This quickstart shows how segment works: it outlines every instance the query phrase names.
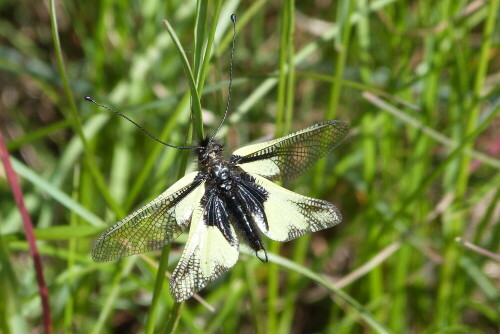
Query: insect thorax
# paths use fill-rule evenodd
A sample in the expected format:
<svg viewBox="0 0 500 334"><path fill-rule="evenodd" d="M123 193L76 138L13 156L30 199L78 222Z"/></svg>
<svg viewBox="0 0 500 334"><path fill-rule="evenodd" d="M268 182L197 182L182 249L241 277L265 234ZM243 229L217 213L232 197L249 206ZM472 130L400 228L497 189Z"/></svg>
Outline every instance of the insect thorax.
<svg viewBox="0 0 500 334"><path fill-rule="evenodd" d="M237 173L234 164L229 161L223 154L224 145L217 141L211 140L208 138L202 141L198 150L198 160L200 171L207 176L207 186L210 188L216 188L222 192L231 191L233 186L233 177L235 177Z"/></svg>

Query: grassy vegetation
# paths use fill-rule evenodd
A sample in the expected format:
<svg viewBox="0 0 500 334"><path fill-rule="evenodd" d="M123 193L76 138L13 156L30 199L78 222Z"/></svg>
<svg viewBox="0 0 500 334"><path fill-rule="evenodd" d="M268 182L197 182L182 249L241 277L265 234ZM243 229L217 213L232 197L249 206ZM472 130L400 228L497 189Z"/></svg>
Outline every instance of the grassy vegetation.
<svg viewBox="0 0 500 334"><path fill-rule="evenodd" d="M35 231L49 293L53 327L56 333L238 333L499 333L500 269L498 255L500 251L500 97L500 0L432 0L244 1L168 1L20 2L5 0L0 5L0 129L19 177ZM215 129L224 111L232 29L229 17L234 11L238 16L232 101L229 118L222 132L230 152L243 144L300 129L325 119L342 119L352 124L350 135L334 153L288 187L302 194L332 201L345 216L342 225L286 244L268 243L271 263L264 264L244 251L234 269L200 293L200 299L174 304L163 271L173 272L187 235L161 251L106 264L95 264L90 257L91 242L108 226L161 193L192 165L193 155L160 146L129 123L82 100L87 94L121 111L169 143L181 145ZM0 333L42 332L42 310L34 268L18 211L4 173L0 168ZM167 19L185 53L185 61L161 19ZM205 52L207 40L213 52ZM200 95L201 105L192 96ZM186 75L188 65L193 76Z"/></svg>

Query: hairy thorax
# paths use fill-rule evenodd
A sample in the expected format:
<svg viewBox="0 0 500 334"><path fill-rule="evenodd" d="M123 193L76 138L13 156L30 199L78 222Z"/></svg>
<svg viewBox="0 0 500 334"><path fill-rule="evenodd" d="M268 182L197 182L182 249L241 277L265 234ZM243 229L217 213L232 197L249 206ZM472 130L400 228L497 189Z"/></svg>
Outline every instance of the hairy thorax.
<svg viewBox="0 0 500 334"><path fill-rule="evenodd" d="M200 171L206 176L207 182L207 187L210 189L216 189L221 193L231 193L234 189L235 183L239 178L242 171L237 167L235 163L226 158L223 153L223 146L220 142L212 141L206 142L206 140L201 143L202 148L198 149L198 162Z"/></svg>

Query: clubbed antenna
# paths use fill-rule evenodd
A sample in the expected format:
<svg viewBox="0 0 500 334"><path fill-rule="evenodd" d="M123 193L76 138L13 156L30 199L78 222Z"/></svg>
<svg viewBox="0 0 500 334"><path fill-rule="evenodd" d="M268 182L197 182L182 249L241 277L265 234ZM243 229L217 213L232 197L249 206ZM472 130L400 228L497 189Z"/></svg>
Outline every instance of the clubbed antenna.
<svg viewBox="0 0 500 334"><path fill-rule="evenodd" d="M217 133L220 129L225 120L229 110L231 94L232 80L233 65L234 51L235 46L236 26L236 15L232 14L230 18L233 23L233 34L231 52L230 60L229 79L228 95L225 112L222 120L215 132L214 132L210 138L210 141L212 141Z"/></svg>
<svg viewBox="0 0 500 334"><path fill-rule="evenodd" d="M153 139L158 142L165 146L180 149L196 149L200 147L196 146L191 146L185 147L172 145L164 142L156 137L143 127L125 115L106 106L102 104L95 101L92 97L86 95L85 100L86 100L95 104L102 108L103 108L112 112L119 116L123 117L124 118L136 126L141 130L144 132Z"/></svg>

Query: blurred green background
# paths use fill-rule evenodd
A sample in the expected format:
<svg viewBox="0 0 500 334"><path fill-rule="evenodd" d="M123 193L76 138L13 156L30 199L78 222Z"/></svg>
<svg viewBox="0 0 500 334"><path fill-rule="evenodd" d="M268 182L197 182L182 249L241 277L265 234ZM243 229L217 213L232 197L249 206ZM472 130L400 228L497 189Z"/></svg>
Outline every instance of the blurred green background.
<svg viewBox="0 0 500 334"><path fill-rule="evenodd" d="M226 1L25 1L0 1L0 130L13 159L35 227L49 293L55 333L149 333L158 332L201 333L499 333L500 269L498 257L500 241L500 116L500 23L499 0L481 1L452 0ZM315 168L286 186L302 194L331 201L341 210L345 220L337 227L284 244L267 244L276 255L267 265L244 253L231 271L199 293L203 300L174 305L168 291L168 281L156 280L159 252L105 264L93 263L89 249L102 230L161 193L185 171L184 161L192 168L193 155L162 147L128 122L83 100L85 94L121 111L169 143L181 145L192 135L195 141L201 128L190 125L190 88L179 53L161 20L167 19L185 50L200 94L205 134L213 132L222 116L226 97L232 27L229 17L232 12L238 15L232 100L229 118L222 132L229 152L247 143L282 135L325 119L341 119L351 124L350 136ZM41 306L35 275L18 211L3 172L0 168L0 333L43 333ZM176 264L186 238L183 234L164 255L170 273ZM214 40L210 58L205 58L206 40Z"/></svg>

